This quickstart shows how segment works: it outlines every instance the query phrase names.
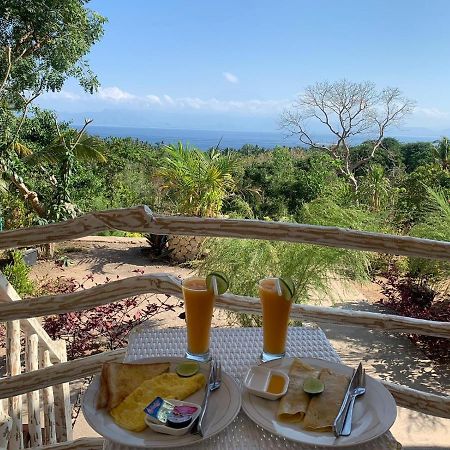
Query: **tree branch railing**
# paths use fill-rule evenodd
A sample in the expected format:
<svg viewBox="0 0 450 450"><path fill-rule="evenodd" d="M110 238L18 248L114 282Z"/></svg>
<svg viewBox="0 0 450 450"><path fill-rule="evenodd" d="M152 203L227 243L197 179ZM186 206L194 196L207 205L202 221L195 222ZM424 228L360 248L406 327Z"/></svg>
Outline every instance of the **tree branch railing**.
<svg viewBox="0 0 450 450"><path fill-rule="evenodd" d="M26 247L45 243L65 241L90 235L103 231L113 229L125 231L159 234L169 234L258 239L305 243L357 250L442 260L450 260L450 242L445 242L426 239L353 230L334 227L269 221L226 219L155 215L146 205L131 208L111 210L87 214L65 222L16 230L0 232L0 250L16 247Z"/></svg>
<svg viewBox="0 0 450 450"><path fill-rule="evenodd" d="M89 309L133 296L150 293L157 294L166 294L182 298L181 284L179 279L172 275L159 273L136 276L110 282L106 284L92 287L86 290L72 293L48 296L22 300L18 302L0 304L0 321L9 321ZM290 317L295 320L303 320L321 323L334 323L350 326L363 326L398 332L422 334L439 337L450 338L450 322L431 321L394 315L357 311L352 311L329 307L325 307L297 304L292 304ZM257 298L228 294L224 294L216 298L216 307L230 310L234 312L261 315L262 313L260 302Z"/></svg>

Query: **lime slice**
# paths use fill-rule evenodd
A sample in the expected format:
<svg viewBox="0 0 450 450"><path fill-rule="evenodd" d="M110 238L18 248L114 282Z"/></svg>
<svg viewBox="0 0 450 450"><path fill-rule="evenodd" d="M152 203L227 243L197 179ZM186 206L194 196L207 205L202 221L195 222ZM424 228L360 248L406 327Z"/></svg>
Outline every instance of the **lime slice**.
<svg viewBox="0 0 450 450"><path fill-rule="evenodd" d="M177 374L183 377L189 377L194 375L199 371L200 367L198 363L196 362L183 362L179 364L178 364L175 369Z"/></svg>
<svg viewBox="0 0 450 450"><path fill-rule="evenodd" d="M294 297L295 293L295 286L293 280L289 278L283 278L279 278L280 282L282 291L284 296L287 300L291 300Z"/></svg>
<svg viewBox="0 0 450 450"><path fill-rule="evenodd" d="M224 274L220 272L212 272L206 276L206 283L209 290L213 290L213 277L217 278L216 279L218 292L219 295L224 294L227 290L229 286L229 282L227 276Z"/></svg>
<svg viewBox="0 0 450 450"><path fill-rule="evenodd" d="M318 379L313 377L309 377L307 378L306 378L303 384L303 389L306 393L313 394L318 394L324 391L324 383Z"/></svg>

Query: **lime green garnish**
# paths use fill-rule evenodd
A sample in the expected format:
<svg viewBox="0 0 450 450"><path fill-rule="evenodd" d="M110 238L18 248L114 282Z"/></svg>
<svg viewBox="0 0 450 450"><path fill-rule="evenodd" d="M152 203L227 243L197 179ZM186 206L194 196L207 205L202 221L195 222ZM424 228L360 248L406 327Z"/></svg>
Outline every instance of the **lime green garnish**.
<svg viewBox="0 0 450 450"><path fill-rule="evenodd" d="M295 293L295 286L293 281L289 278L282 278L280 277L279 279L283 296L288 300L290 300L294 297Z"/></svg>
<svg viewBox="0 0 450 450"><path fill-rule="evenodd" d="M217 285L218 294L220 295L225 293L228 289L229 285L229 283L228 279L226 275L220 272L212 272L206 276L206 283L209 290L213 290L213 277L215 277Z"/></svg>
<svg viewBox="0 0 450 450"><path fill-rule="evenodd" d="M196 362L183 362L179 364L178 364L175 369L177 374L183 377L189 377L194 375L199 371L200 367L198 363Z"/></svg>
<svg viewBox="0 0 450 450"><path fill-rule="evenodd" d="M312 377L308 377L310 378L306 378L303 384L303 389L306 393L313 394L318 394L324 391L324 383L320 380L316 378Z"/></svg>

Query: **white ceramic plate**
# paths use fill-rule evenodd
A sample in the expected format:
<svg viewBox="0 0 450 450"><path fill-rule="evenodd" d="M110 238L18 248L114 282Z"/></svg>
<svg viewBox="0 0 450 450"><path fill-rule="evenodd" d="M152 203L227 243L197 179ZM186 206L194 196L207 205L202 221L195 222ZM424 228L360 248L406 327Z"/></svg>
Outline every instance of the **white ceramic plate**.
<svg viewBox="0 0 450 450"><path fill-rule="evenodd" d="M97 410L95 406L99 385L99 376L96 376L85 392L82 405L83 413L90 426L97 432L108 440L135 448L165 448L185 446L201 442L204 438L190 433L182 436L174 436L157 433L147 428L144 432L129 432L115 424L111 417L105 409ZM206 439L218 433L227 427L237 415L241 406L241 394L235 380L223 371L222 376L222 384L220 388L212 393L209 400L209 405L205 419ZM171 363L170 371L174 371L177 364L186 359L174 357L157 357L159 358L143 359L134 363L156 363L167 362ZM203 388L185 400L194 403L201 404L204 396ZM208 376L209 364L201 364L201 372Z"/></svg>
<svg viewBox="0 0 450 450"><path fill-rule="evenodd" d="M276 417L280 400L271 401L255 396L247 391L243 392L242 403L243 409L250 419L263 428L272 433L300 443L332 447L337 447L361 444L371 440L383 434L390 429L396 418L396 404L391 393L379 382L366 375L366 394L357 399L354 410L352 432L350 436L336 438L332 432L314 432L304 430L300 424L291 424L278 421ZM305 363L318 368L328 368L335 372L351 376L353 372L351 368L343 365L323 360L311 358L301 358ZM265 363L266 366L275 368L288 373L293 358L285 358Z"/></svg>

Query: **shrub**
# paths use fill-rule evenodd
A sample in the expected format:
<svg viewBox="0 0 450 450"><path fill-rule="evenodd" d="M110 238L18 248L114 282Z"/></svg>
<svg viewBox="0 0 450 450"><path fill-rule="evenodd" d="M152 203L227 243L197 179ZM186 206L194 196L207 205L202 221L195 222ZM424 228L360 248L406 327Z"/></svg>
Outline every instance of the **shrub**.
<svg viewBox="0 0 450 450"><path fill-rule="evenodd" d="M387 280L380 280L376 282L382 287L382 292L387 298L384 300L380 300L380 303L392 309L397 313L403 316L429 320L450 322L450 297L447 293L443 295L439 296L437 291L430 286L426 279L419 279L408 276L402 277L397 269L393 266L384 274ZM407 334L408 338L410 339L423 350L427 356L447 364L450 362L450 340L436 337L412 334Z"/></svg>
<svg viewBox="0 0 450 450"><path fill-rule="evenodd" d="M73 312L52 316L44 317L43 326L52 339L64 339L67 345L68 359L72 359L105 351L112 350L126 346L129 332L139 324L152 318L164 311L174 311L179 307L168 302L170 296L166 295L164 300L160 300L156 295L137 296L87 310ZM41 288L47 294L63 294L79 291L85 289L84 283L79 283L72 279L61 277L56 280L52 280L44 284ZM94 281L92 275L85 280ZM109 278L104 282L110 282Z"/></svg>
<svg viewBox="0 0 450 450"><path fill-rule="evenodd" d="M11 251L11 258L12 262L7 265L2 270L3 273L8 280L18 293L20 295L31 295L34 291L34 286L33 282L29 278L30 268L25 264L23 256L21 252L17 251Z"/></svg>

